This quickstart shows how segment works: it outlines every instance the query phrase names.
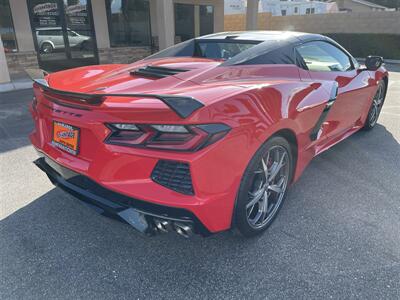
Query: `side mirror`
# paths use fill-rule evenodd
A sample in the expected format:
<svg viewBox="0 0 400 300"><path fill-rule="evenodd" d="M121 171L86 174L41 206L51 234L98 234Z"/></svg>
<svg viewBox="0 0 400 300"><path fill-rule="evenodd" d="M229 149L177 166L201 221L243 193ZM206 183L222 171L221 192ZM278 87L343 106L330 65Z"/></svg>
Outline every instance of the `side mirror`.
<svg viewBox="0 0 400 300"><path fill-rule="evenodd" d="M377 56L368 56L365 61L365 65L367 69L368 70L372 71L376 71L378 69L383 65L384 61L383 62L383 57Z"/></svg>

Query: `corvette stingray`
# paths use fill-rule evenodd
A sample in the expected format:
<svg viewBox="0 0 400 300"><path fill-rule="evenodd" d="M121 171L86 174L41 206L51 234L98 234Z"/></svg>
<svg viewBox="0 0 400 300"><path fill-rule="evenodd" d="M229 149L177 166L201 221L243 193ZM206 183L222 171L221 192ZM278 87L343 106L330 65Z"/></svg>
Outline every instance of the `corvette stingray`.
<svg viewBox="0 0 400 300"><path fill-rule="evenodd" d="M40 70L31 73L34 83L34 97L30 108L35 124L30 140L39 154L35 164L46 173L54 184L93 207L96 211L129 224L137 230L148 235L172 230L185 237L195 234L206 235L235 228L246 237L261 234L273 222L282 206L289 188L300 176L313 158L359 130L370 130L376 125L385 97L388 85L388 73L384 67L382 57L368 56L364 65L360 65L347 50L331 39L322 35L292 32L250 31L217 33L185 41L132 64L115 64L88 66L48 74Z"/></svg>

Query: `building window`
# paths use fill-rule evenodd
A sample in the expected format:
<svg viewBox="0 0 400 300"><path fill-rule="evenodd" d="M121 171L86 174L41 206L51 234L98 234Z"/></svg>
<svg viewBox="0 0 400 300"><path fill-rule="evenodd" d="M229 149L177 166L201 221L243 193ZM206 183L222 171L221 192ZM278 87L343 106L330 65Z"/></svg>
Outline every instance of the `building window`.
<svg viewBox="0 0 400 300"><path fill-rule="evenodd" d="M214 32L214 7L211 5L198 5L176 3L174 6L175 20L175 42L181 42L199 36L206 35Z"/></svg>
<svg viewBox="0 0 400 300"><path fill-rule="evenodd" d="M111 47L138 46L151 46L150 10L149 1L147 0L106 0L106 6L109 30Z"/></svg>
<svg viewBox="0 0 400 300"><path fill-rule="evenodd" d="M307 8L306 10L306 14L315 14L315 8Z"/></svg>
<svg viewBox="0 0 400 300"><path fill-rule="evenodd" d="M194 5L188 4L174 4L175 22L175 30L176 42L181 42L189 39L194 38L195 34L194 13L195 15L194 9Z"/></svg>
<svg viewBox="0 0 400 300"><path fill-rule="evenodd" d="M294 7L294 13L297 14L298 12L298 7Z"/></svg>
<svg viewBox="0 0 400 300"><path fill-rule="evenodd" d="M200 5L200 36L210 34L214 32L214 7L210 5Z"/></svg>
<svg viewBox="0 0 400 300"><path fill-rule="evenodd" d="M3 42L4 49L6 53L13 52L17 52L18 50L12 18L11 11L9 4L9 0L0 0L0 28L1 38Z"/></svg>
<svg viewBox="0 0 400 300"><path fill-rule="evenodd" d="M287 11L285 10L281 10L281 14L282 16L286 16Z"/></svg>

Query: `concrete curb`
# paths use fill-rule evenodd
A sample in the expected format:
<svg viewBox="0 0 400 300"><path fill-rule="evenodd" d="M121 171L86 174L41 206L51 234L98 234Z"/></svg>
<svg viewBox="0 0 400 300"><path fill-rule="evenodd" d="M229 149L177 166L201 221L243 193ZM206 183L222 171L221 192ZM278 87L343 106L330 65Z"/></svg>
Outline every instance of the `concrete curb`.
<svg viewBox="0 0 400 300"><path fill-rule="evenodd" d="M386 59L384 59L385 63L394 64L400 64L400 60Z"/></svg>
<svg viewBox="0 0 400 300"><path fill-rule="evenodd" d="M27 89L32 88L32 80L28 79L22 79L20 80L16 80L6 83L4 83L0 84L0 93L2 92L6 92L18 90Z"/></svg>
<svg viewBox="0 0 400 300"><path fill-rule="evenodd" d="M400 64L400 60L390 59L385 59L384 57L384 62L390 64ZM365 58L356 58L357 61L364 62L365 60Z"/></svg>

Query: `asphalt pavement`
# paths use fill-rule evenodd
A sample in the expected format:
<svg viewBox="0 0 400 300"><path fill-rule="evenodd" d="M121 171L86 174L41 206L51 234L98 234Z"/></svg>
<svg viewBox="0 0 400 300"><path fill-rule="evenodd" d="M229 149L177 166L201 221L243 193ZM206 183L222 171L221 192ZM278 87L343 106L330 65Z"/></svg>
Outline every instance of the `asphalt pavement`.
<svg viewBox="0 0 400 300"><path fill-rule="evenodd" d="M98 215L71 196L52 186L46 176L31 163L37 157L26 136L33 127L26 107L32 95L31 89L0 94L0 299L251 299L400 299L400 72L391 72L389 92L378 124L372 132L359 132L314 159L301 178L291 189L280 215L266 233L260 237L247 240L227 231L208 238L195 237L187 240L174 234L161 235L151 238L142 237L126 225Z"/></svg>

